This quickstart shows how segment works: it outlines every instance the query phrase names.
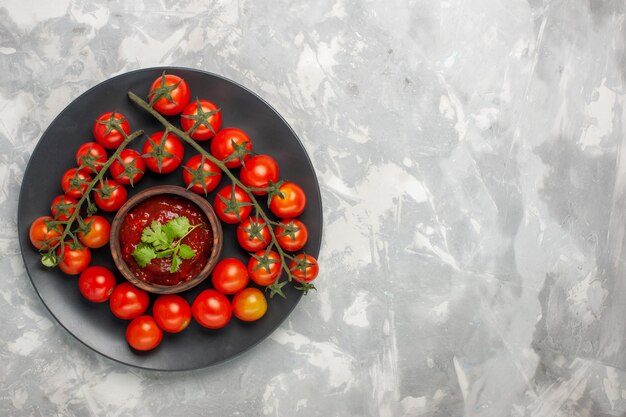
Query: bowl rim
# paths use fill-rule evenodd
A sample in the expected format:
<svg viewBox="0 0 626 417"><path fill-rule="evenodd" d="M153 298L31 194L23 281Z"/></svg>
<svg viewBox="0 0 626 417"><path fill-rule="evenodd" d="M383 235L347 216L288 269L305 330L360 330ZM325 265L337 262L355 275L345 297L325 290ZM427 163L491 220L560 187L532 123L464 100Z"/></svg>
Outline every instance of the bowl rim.
<svg viewBox="0 0 626 417"><path fill-rule="evenodd" d="M197 194L182 187L173 185L157 185L140 191L125 202L116 214L111 225L110 240L109 245L114 264L127 281L141 289L156 294L174 294L188 290L200 284L209 276L217 262L222 251L223 235L221 224L208 200ZM213 244L210 255L204 267L196 276L185 282L171 286L148 283L136 278L122 257L119 236L121 225L128 212L138 204L147 199L159 195L174 195L182 197L194 203L206 216L213 233Z"/></svg>

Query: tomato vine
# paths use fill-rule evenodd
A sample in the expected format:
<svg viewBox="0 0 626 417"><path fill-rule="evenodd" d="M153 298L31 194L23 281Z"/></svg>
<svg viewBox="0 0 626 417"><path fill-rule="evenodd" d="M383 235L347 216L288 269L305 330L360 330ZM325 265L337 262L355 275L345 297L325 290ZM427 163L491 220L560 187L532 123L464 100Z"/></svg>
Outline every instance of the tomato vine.
<svg viewBox="0 0 626 417"><path fill-rule="evenodd" d="M209 160L219 167L221 171L229 177L232 182L233 186L239 186L248 196L252 205L255 209L257 218L260 216L268 226L272 225L276 226L280 224L270 219L263 208L259 203L252 191L268 191L268 203L273 195L280 195L279 187L282 182L276 183L272 183L265 189L261 189L249 187L243 184L231 170L220 160L207 151L186 132L171 123L156 110L147 102L132 92L127 92L130 100L149 113L159 121L164 126L166 130L174 134L183 140L202 155L204 158ZM293 274L287 260L300 264L298 257L289 255L282 249L274 232L272 227L268 227L271 240L270 244L265 250L269 251L274 247L279 255L282 269L287 273L287 281L281 281L279 276L272 284L267 287L270 291L270 298L277 294L280 296L285 297L282 289L287 282L295 281L299 283L294 288L301 290L306 294L310 289L315 289L314 285L304 280L300 279ZM197 127L198 123L197 120L190 131Z"/></svg>
<svg viewBox="0 0 626 417"><path fill-rule="evenodd" d="M89 197L91 192L95 186L104 180L104 176L113 162L117 160L123 149L133 140L143 134L143 130L137 130L128 136L118 125L111 127L124 136L123 141L112 155L102 166L100 170L87 185L79 200L73 206L74 210L67 220L50 220L45 223L49 229L56 229L63 228L63 232L57 237L45 243L42 253L42 264L48 267L55 267L63 257L66 245L62 243L68 241L73 247L81 247L83 246L79 241L78 233L89 233L85 229L85 223L81 215L81 209L86 202L87 204L86 212L90 215L94 214L97 210ZM84 161L78 168L79 171L89 165L88 161ZM77 229L71 228L76 221L79 225ZM61 252L56 254L58 248Z"/></svg>

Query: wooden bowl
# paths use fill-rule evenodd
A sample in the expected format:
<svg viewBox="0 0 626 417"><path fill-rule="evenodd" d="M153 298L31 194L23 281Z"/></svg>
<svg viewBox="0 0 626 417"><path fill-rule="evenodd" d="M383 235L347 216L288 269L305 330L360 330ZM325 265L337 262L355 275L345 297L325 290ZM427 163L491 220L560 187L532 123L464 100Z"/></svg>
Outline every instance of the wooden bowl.
<svg viewBox="0 0 626 417"><path fill-rule="evenodd" d="M211 272L218 260L222 249L223 235L221 225L210 203L204 198L182 187L169 185L160 185L143 190L132 197L119 209L111 225L110 246L112 257L117 268L130 283L146 291L157 294L167 294L178 293L190 289L204 281ZM158 195L174 195L182 197L197 205L207 218L213 233L213 244L211 254L206 264L199 274L187 281L176 285L170 286L148 283L139 279L135 276L121 256L119 237L120 227L128 212L139 203L149 198Z"/></svg>

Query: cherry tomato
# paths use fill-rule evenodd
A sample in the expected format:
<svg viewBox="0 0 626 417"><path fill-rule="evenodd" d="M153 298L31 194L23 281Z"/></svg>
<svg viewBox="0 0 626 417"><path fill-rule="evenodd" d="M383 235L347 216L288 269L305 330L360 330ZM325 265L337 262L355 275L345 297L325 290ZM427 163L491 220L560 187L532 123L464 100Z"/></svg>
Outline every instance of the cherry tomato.
<svg viewBox="0 0 626 417"><path fill-rule="evenodd" d="M134 186L144 175L146 168L142 157L137 151L130 149L125 149L120 152L118 159L114 160L109 169L109 171L115 180L122 184Z"/></svg>
<svg viewBox="0 0 626 417"><path fill-rule="evenodd" d="M294 252L300 250L305 246L308 239L308 231L304 223L297 219L286 219L281 221L279 225L275 227L274 232L280 246L285 250Z"/></svg>
<svg viewBox="0 0 626 417"><path fill-rule="evenodd" d="M94 193L94 200L97 206L104 211L111 212L117 211L127 200L127 191L123 185L114 180L106 180L105 178L104 182L101 181L97 186Z"/></svg>
<svg viewBox="0 0 626 417"><path fill-rule="evenodd" d="M124 141L124 135L116 129L121 129L126 135L130 135L130 125L128 121L121 113L113 112L108 112L100 115L96 120L93 126L93 135L97 142L105 148L108 149L115 149Z"/></svg>
<svg viewBox="0 0 626 417"><path fill-rule="evenodd" d="M57 248L57 256L60 260L58 266L63 272L69 275L77 275L84 271L88 266L91 260L91 253L89 248L82 246L76 246L69 242L66 242Z"/></svg>
<svg viewBox="0 0 626 417"><path fill-rule="evenodd" d="M62 177L61 184L64 193L68 196L74 198L81 198L87 187L92 178L86 171L80 170L76 168L73 168L66 171Z"/></svg>
<svg viewBox="0 0 626 417"><path fill-rule="evenodd" d="M164 142L163 137L164 132L156 132L149 137L144 144L142 151L142 156L147 167L152 171L163 174L172 172L181 164L184 154L184 148L179 138L169 132Z"/></svg>
<svg viewBox="0 0 626 417"><path fill-rule="evenodd" d="M164 115L170 116L178 114L186 107L190 99L190 93L189 88L184 79L175 75L168 74L164 74L153 81L149 91L148 99L154 109Z"/></svg>
<svg viewBox="0 0 626 417"><path fill-rule="evenodd" d="M299 216L304 211L306 204L306 196L304 192L297 184L290 182L284 182L279 188L280 193L282 193L283 197L276 195L272 196L269 207L272 212L277 216L281 218L293 218Z"/></svg>
<svg viewBox="0 0 626 417"><path fill-rule="evenodd" d="M250 259L248 263L248 270L250 277L257 285L266 286L273 284L280 275L282 270L280 256L277 252L265 249L267 250L261 250L255 253Z"/></svg>
<svg viewBox="0 0 626 417"><path fill-rule="evenodd" d="M189 134L189 136L197 141L204 141L211 138L221 129L222 123L222 116L221 112L214 103L206 100L197 100L188 104L181 116L181 124L182 130Z"/></svg>
<svg viewBox="0 0 626 417"><path fill-rule="evenodd" d="M245 186L259 189L266 188L270 185L270 180L273 184L277 182L279 177L279 170L278 165L272 157L265 155L256 155L247 160L240 172L240 179ZM252 190L253 194L258 195L266 195L268 191Z"/></svg>
<svg viewBox="0 0 626 417"><path fill-rule="evenodd" d="M110 238L110 223L102 216L95 215L83 219L85 227L89 229L87 233L79 231L77 235L81 243L90 248L99 248L107 244Z"/></svg>
<svg viewBox="0 0 626 417"><path fill-rule="evenodd" d="M183 172L183 180L188 189L192 191L205 196L210 192L214 190L220 182L222 177L222 172L218 166L210 160L205 158L202 154L198 154L189 159L185 164Z"/></svg>
<svg viewBox="0 0 626 417"><path fill-rule="evenodd" d="M227 185L218 192L214 201L214 208L217 215L220 219L226 223L233 224L237 223L245 219L249 216L252 209L250 197L239 187L235 185L233 194L233 185Z"/></svg>
<svg viewBox="0 0 626 417"><path fill-rule="evenodd" d="M140 351L146 351L151 350L158 346L161 342L163 337L163 333L153 318L147 315L143 315L135 318L129 324L126 331L126 339L129 345L133 348Z"/></svg>
<svg viewBox="0 0 626 417"><path fill-rule="evenodd" d="M107 301L115 288L116 280L112 272L107 268L100 266L91 266L84 270L81 274L78 281L79 289L82 295L88 300L97 303L101 303Z"/></svg>
<svg viewBox="0 0 626 417"><path fill-rule="evenodd" d="M319 267L316 259L308 254L299 254L294 257L295 259L290 262L289 268L294 277L295 280L301 282L310 282L314 280L317 276L319 272Z"/></svg>
<svg viewBox="0 0 626 417"><path fill-rule="evenodd" d="M110 309L115 316L121 319L129 320L137 317L144 313L148 307L149 301L149 295L144 291L127 282L124 282L115 287L110 297Z"/></svg>
<svg viewBox="0 0 626 417"><path fill-rule="evenodd" d="M32 245L38 249L48 249L50 245L55 244L63 232L63 227L60 225L52 226L47 223L55 220L49 216L43 216L34 220L31 224L29 231L29 237Z"/></svg>
<svg viewBox="0 0 626 417"><path fill-rule="evenodd" d="M252 145L251 141L247 134L238 128L224 128L217 133L211 143L210 148L211 154L216 158L224 162L227 168L236 168L242 166L241 159L245 161L249 159L251 155Z"/></svg>
<svg viewBox="0 0 626 417"><path fill-rule="evenodd" d="M214 268L212 272L212 280L214 288L218 291L224 294L234 294L246 287L249 280L248 272L245 265L240 260L233 258L224 258Z"/></svg>
<svg viewBox="0 0 626 417"><path fill-rule="evenodd" d="M76 162L79 168L80 169L88 173L95 173L100 171L107 160L107 154L104 148L96 142L87 142L79 147L76 153Z"/></svg>
<svg viewBox="0 0 626 417"><path fill-rule="evenodd" d="M235 295L232 302L232 307L234 315L240 320L248 322L255 321L264 316L268 308L266 299L262 291L256 288L246 288Z"/></svg>
<svg viewBox="0 0 626 417"><path fill-rule="evenodd" d="M153 307L153 315L159 327L166 332L177 333L185 329L189 324L191 320L191 308L188 302L181 296L173 294L159 296L155 301Z"/></svg>
<svg viewBox="0 0 626 417"><path fill-rule="evenodd" d="M269 229L266 224L261 218L253 217L249 217L244 220L238 225L236 233L237 239L241 247L248 252L255 252L267 247L270 241L270 234Z"/></svg>
<svg viewBox="0 0 626 417"><path fill-rule="evenodd" d="M52 200L51 207L51 213L55 219L61 221L65 221L69 219L76 210L76 203L79 201L69 196L63 195L59 195Z"/></svg>
<svg viewBox="0 0 626 417"><path fill-rule="evenodd" d="M206 328L215 329L222 328L230 321L232 314L232 310L230 302L226 296L215 290L209 289L202 292L197 296L192 305L192 311L194 319L201 325Z"/></svg>

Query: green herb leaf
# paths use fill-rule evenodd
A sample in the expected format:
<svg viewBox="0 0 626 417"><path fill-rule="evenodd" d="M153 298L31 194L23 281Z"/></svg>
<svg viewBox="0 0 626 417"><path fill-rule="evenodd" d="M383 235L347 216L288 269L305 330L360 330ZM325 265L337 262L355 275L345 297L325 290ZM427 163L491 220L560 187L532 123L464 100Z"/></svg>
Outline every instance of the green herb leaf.
<svg viewBox="0 0 626 417"><path fill-rule="evenodd" d="M151 261L157 257L156 253L152 247L145 243L140 243L136 248L132 255L140 267L146 267Z"/></svg>
<svg viewBox="0 0 626 417"><path fill-rule="evenodd" d="M181 244L179 247L178 254L182 259L190 259L194 257L196 253L190 246L185 244Z"/></svg>
<svg viewBox="0 0 626 417"><path fill-rule="evenodd" d="M195 229L203 225L202 223L191 225L189 220L185 215L177 218L170 220L164 225L160 222L154 221L147 227L142 232L141 242L136 249L133 255L140 266L144 267L156 258L172 258L170 270L173 273L178 271L183 260L192 258L197 254L190 246L182 243L182 240Z"/></svg>
<svg viewBox="0 0 626 417"><path fill-rule="evenodd" d="M141 240L145 243L151 244L155 249L160 250L164 250L168 249L171 245L172 241L169 237L167 233L162 230L162 224L156 221L152 221L151 225L143 230Z"/></svg>
<svg viewBox="0 0 626 417"><path fill-rule="evenodd" d="M171 220L163 228L167 230L167 233L172 235L173 239L180 239L184 237L187 233L191 227L188 217L182 216Z"/></svg>
<svg viewBox="0 0 626 417"><path fill-rule="evenodd" d="M170 273L173 273L178 271L180 267L181 261L180 257L175 254L177 253L174 253L173 257L172 255L172 263L170 269Z"/></svg>

